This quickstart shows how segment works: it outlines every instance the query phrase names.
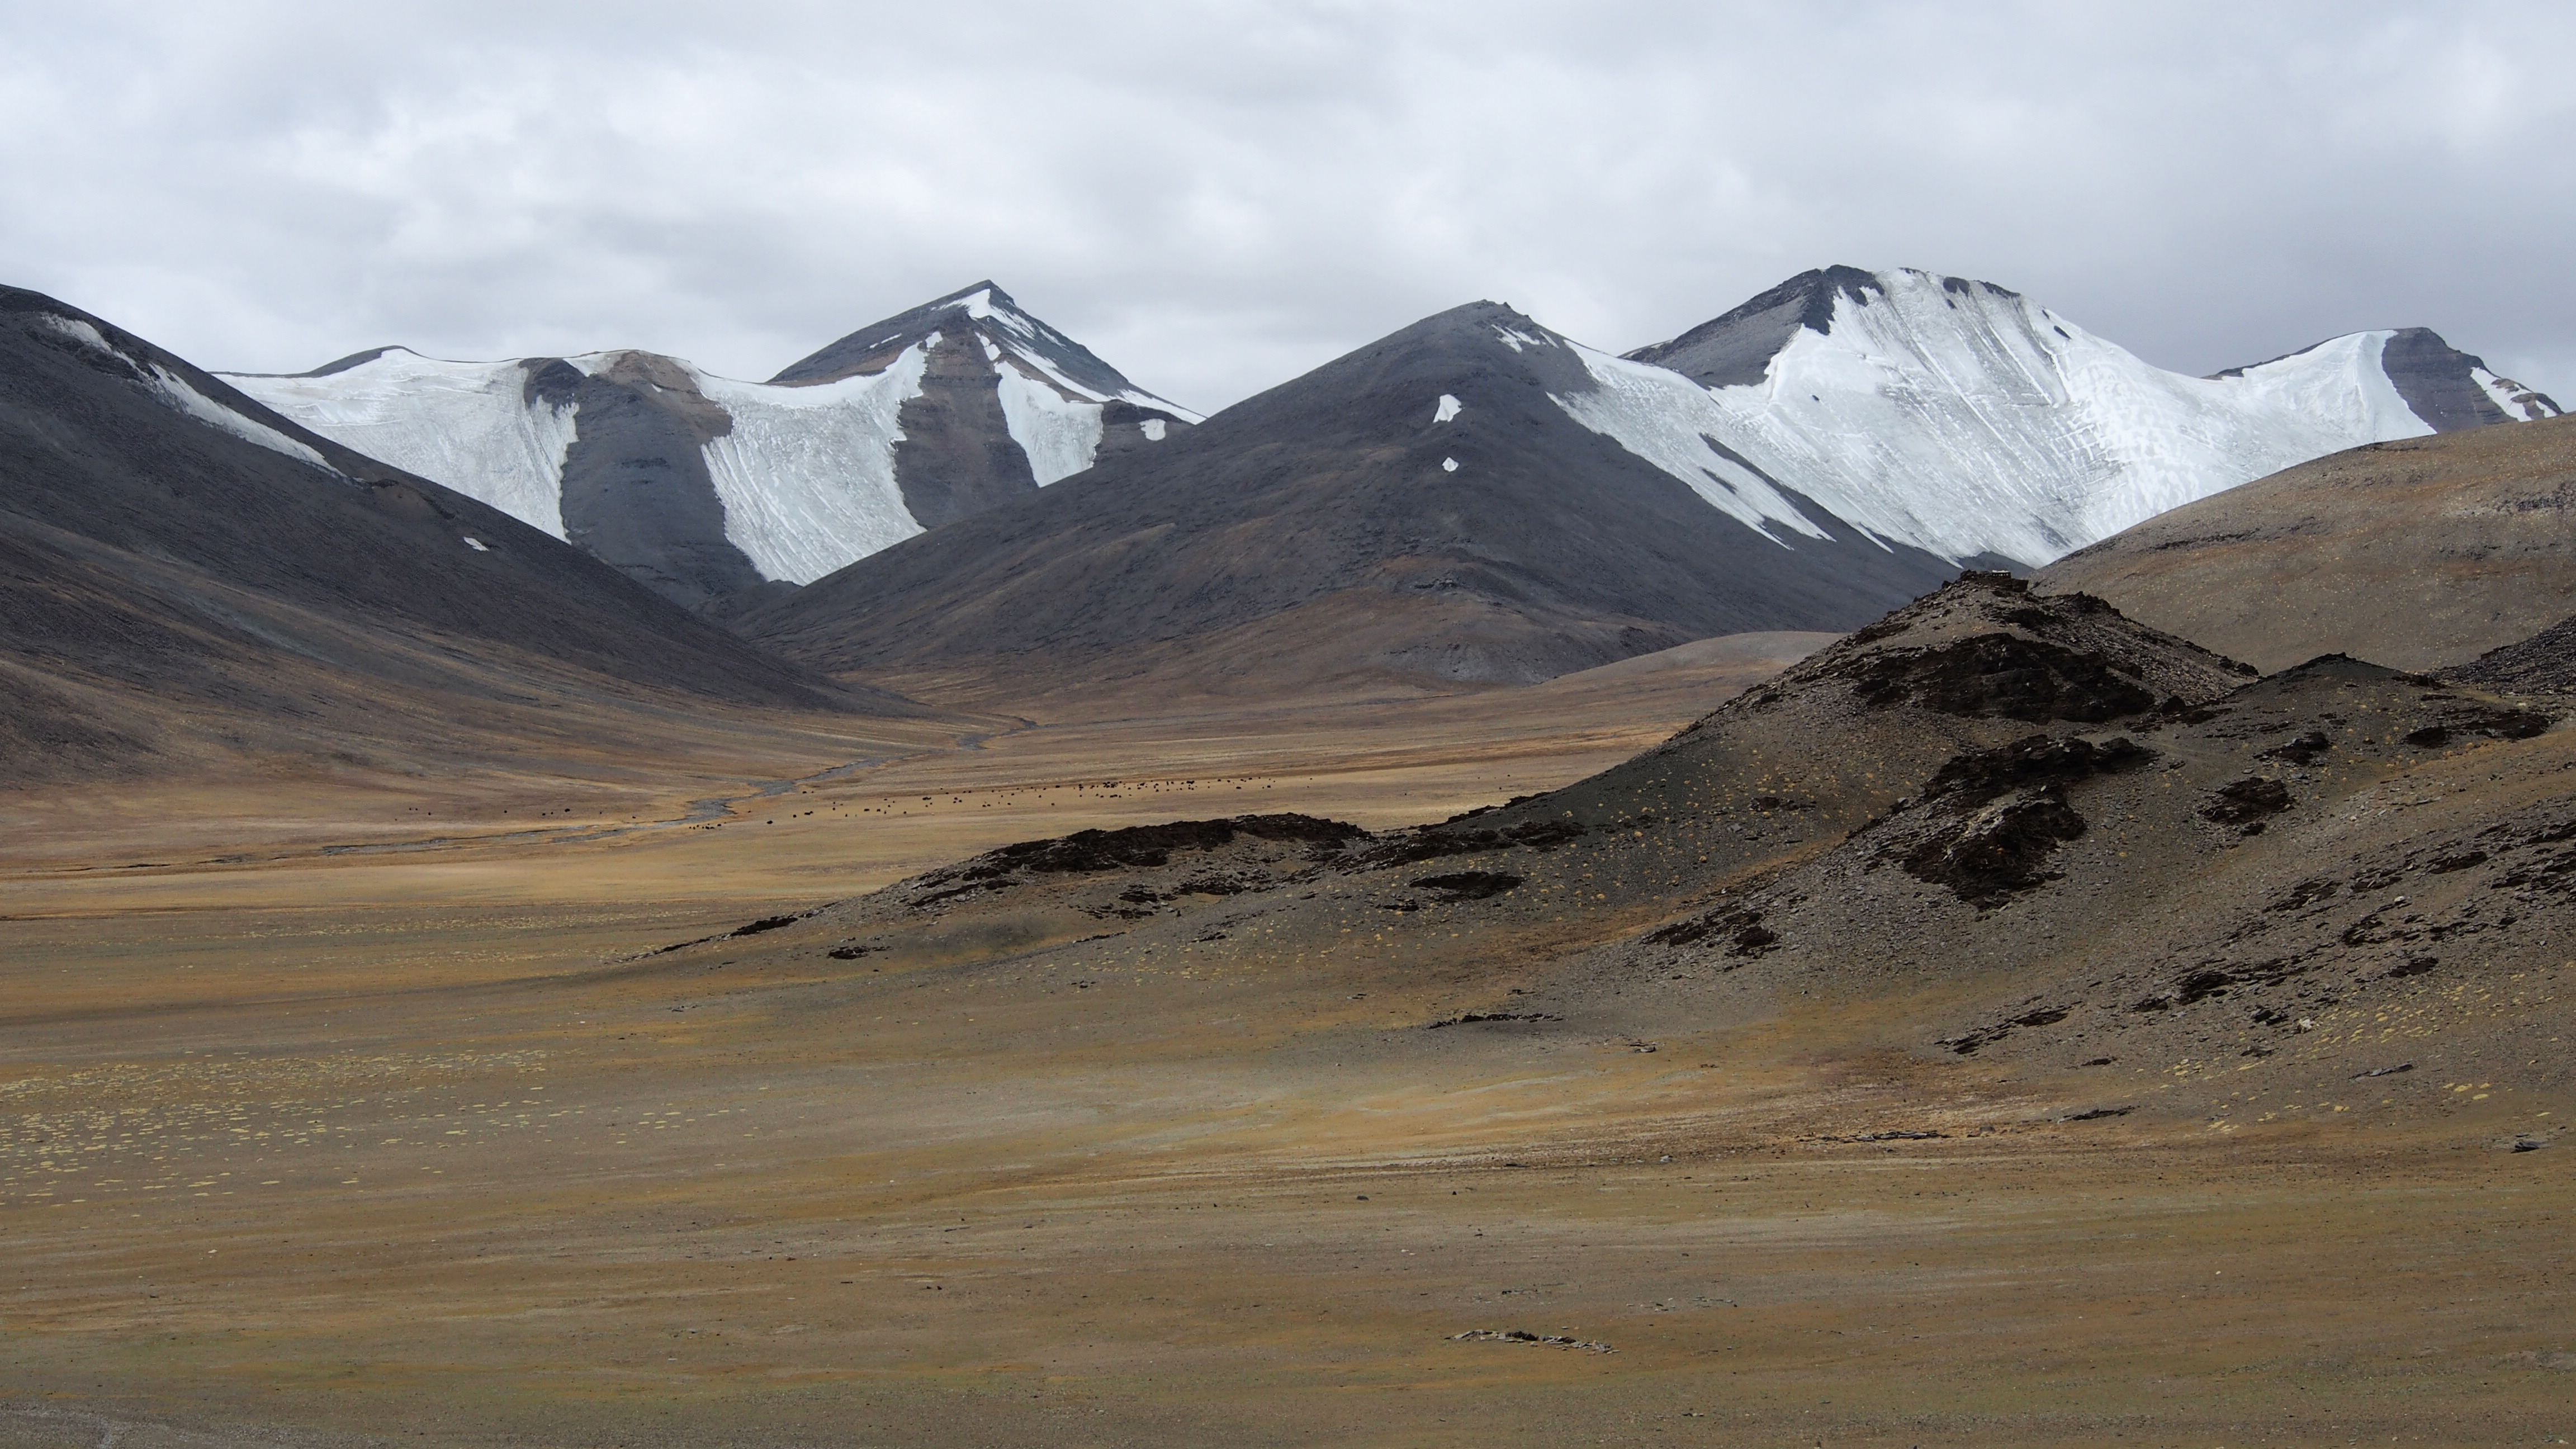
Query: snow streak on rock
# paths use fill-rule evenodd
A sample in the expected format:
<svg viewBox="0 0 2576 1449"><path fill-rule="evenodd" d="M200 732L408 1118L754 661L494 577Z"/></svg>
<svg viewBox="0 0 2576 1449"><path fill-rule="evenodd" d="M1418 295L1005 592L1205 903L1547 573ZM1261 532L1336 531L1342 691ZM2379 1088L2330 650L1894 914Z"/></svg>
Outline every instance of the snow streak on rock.
<svg viewBox="0 0 2576 1449"><path fill-rule="evenodd" d="M37 318L43 325L121 363L148 381L153 393L170 406L224 432L321 469L337 473L315 449L202 394L182 378L156 362L147 367L116 348L94 325L82 319L46 314Z"/></svg>

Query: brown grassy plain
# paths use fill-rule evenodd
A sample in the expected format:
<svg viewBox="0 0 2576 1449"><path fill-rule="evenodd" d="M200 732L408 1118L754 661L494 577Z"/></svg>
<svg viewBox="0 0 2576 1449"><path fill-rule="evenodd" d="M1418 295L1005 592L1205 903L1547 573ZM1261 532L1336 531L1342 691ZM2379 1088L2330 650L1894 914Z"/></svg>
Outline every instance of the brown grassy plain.
<svg viewBox="0 0 2576 1449"><path fill-rule="evenodd" d="M2069 1084L2028 1066L1928 1061L1885 1046L1913 999L1822 996L1751 1022L1675 1027L1654 1050L1417 1031L1445 990L1353 960L1174 972L1080 988L904 955L827 972L750 939L664 958L639 953L857 892L999 843L1097 825L1287 809L1393 826L1565 783L1635 753L1762 670L1742 657L1459 698L1015 727L760 796L760 781L818 775L843 760L773 751L730 783L706 767L609 786L466 778L209 787L201 794L46 791L0 807L0 1444L229 1444L2140 1444L2550 1443L2576 1434L2576 1301L2563 1151L2500 1155L2484 1142L2546 1105L2497 1097L2405 1120L2062 1124ZM1820 1141L1938 1119L1942 1139ZM1456 1338L1519 1329L1612 1349Z"/></svg>

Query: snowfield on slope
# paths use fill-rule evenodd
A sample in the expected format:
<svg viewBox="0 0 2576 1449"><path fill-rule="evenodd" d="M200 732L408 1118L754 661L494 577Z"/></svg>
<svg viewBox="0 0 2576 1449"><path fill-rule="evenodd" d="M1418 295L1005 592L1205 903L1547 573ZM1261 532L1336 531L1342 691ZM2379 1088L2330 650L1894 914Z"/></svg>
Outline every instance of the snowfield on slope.
<svg viewBox="0 0 2576 1449"><path fill-rule="evenodd" d="M225 376L234 387L282 415L369 456L482 501L560 539L565 538L560 481L566 454L575 436L574 410L527 397L528 371L517 362L454 362L431 359L396 346L348 369L318 377Z"/></svg>
<svg viewBox="0 0 2576 1449"><path fill-rule="evenodd" d="M2330 452L2433 431L2408 408L2380 364L2388 332L2355 333L2231 376L2201 379L2160 370L2017 294L1914 272L1891 272L1864 299L1838 295L1827 332L1801 327L1770 360L1762 383L1706 389L1681 374L1571 344L1597 387L1552 396L1572 416L1693 487L1704 499L1766 533L1816 531L1786 494L1793 492L1879 538L1961 561L1989 554L2037 565L2177 506ZM1516 351L1532 338L1498 338Z"/></svg>
<svg viewBox="0 0 2576 1449"><path fill-rule="evenodd" d="M903 401L920 394L927 349L913 346L882 372L813 386L779 387L692 373L702 393L722 406L733 422L732 430L704 445L709 472L725 510L725 534L767 579L804 584L924 530L906 507L894 472L893 445L902 439L896 420Z"/></svg>
<svg viewBox="0 0 2576 1449"><path fill-rule="evenodd" d="M671 359L700 394L723 408L732 427L703 445L704 462L725 511L724 534L767 579L804 584L924 530L906 506L894 463L902 404L922 394L927 355L941 338L934 332L880 371L818 384L771 384L724 378ZM321 376L226 375L231 384L284 416L380 460L451 487L563 539L562 476L580 424L576 406L535 397L528 386L532 368L548 361L455 362L431 359L398 347ZM1028 457L1035 483L1043 487L1091 467L1104 438L1104 394L1065 382L1044 358L987 343L1009 434ZM587 375L600 374L619 353L599 352L563 359ZM1132 390L1116 397L1193 421L1196 415ZM1158 417L1142 429L1150 442L1166 436ZM1006 325L1018 314L986 311ZM280 436L271 446L301 448Z"/></svg>

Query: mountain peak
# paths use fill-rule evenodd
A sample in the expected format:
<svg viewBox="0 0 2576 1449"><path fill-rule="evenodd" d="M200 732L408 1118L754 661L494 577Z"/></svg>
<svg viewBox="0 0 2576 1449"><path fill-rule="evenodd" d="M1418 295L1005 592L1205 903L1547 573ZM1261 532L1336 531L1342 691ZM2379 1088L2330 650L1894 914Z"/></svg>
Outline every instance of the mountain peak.
<svg viewBox="0 0 2576 1449"><path fill-rule="evenodd" d="M1837 264L1795 275L1732 309L1669 340L1633 350L1626 358L1679 372L1708 387L1756 385L1763 382L1769 362L1802 330L1823 334L1831 332L1838 303L1846 297L1861 308L1899 288L1930 286L1951 298L1986 296L2009 302L2021 301L2019 294L1993 284L1908 268L1879 272Z"/></svg>
<svg viewBox="0 0 2576 1449"><path fill-rule="evenodd" d="M591 553L685 607L722 610L822 576L870 552L1088 470L1105 453L1152 446L1187 429L1197 416L1140 390L1086 348L1028 313L990 279L982 279L850 335L765 384L724 379L667 356L630 349L484 363L439 362L399 347L374 348L300 375L235 377L243 391L322 434L457 488Z"/></svg>
<svg viewBox="0 0 2576 1449"><path fill-rule="evenodd" d="M963 329L982 340L986 366L1002 366L1007 355L1021 372L1072 400L1094 403L1122 402L1187 424L1199 421L1201 416L1141 389L1087 348L1030 313L988 278L860 328L785 368L769 381L775 384L805 387L884 371L909 349Z"/></svg>

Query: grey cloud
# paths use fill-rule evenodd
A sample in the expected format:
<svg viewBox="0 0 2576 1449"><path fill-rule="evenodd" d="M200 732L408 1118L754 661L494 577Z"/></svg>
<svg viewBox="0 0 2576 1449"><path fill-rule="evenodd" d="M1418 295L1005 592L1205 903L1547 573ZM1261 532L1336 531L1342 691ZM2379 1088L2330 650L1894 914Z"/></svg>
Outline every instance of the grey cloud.
<svg viewBox="0 0 2576 1449"><path fill-rule="evenodd" d="M10 3L0 94L0 277L61 294L213 366L291 370L382 341L463 357L644 346L758 377L851 327L987 274L1157 391L1216 408L1433 310L1488 295L1614 349L1665 337L1798 270L1831 262L1932 267L2013 285L2159 364L2205 373L2364 326L2429 325L2527 383L2576 394L2576 307L2560 279L2576 200L2549 172L2576 103L2548 67L2576 36L2576 13L2550 7L1881 5L1065 6L444 6L403 15L276 5L65 8Z"/></svg>

